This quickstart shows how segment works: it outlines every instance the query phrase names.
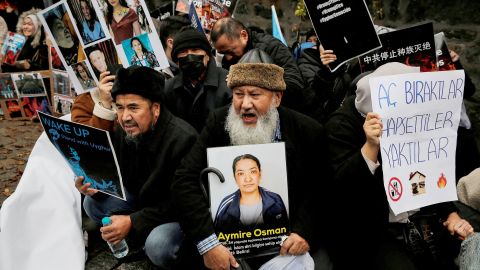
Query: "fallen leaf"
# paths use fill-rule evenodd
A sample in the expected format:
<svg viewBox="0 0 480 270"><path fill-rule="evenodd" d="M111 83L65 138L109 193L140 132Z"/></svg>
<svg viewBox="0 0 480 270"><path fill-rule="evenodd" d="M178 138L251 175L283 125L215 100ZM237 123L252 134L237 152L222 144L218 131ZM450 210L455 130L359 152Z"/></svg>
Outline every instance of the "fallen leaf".
<svg viewBox="0 0 480 270"><path fill-rule="evenodd" d="M16 160L16 164L19 165L24 165L26 162L27 161L21 160Z"/></svg>
<svg viewBox="0 0 480 270"><path fill-rule="evenodd" d="M1 193L4 195L8 197L11 195L12 195L12 193L9 188L5 188L3 192Z"/></svg>

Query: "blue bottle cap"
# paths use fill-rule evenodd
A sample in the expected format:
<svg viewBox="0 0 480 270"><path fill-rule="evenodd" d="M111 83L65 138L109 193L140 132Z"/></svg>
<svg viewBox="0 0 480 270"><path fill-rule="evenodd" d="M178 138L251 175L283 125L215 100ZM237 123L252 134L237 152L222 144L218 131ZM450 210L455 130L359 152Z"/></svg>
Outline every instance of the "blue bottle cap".
<svg viewBox="0 0 480 270"><path fill-rule="evenodd" d="M108 217L104 217L103 219L102 217L102 222L103 226L109 225L111 223L111 219Z"/></svg>

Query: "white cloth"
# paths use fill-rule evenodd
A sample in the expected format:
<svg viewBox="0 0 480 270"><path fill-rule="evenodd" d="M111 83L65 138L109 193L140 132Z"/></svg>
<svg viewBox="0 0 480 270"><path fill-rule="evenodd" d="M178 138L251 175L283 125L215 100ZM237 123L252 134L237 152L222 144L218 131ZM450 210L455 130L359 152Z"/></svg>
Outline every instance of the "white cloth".
<svg viewBox="0 0 480 270"><path fill-rule="evenodd" d="M308 252L305 254L296 256L292 255L287 255L283 256L279 255L273 258L261 266L260 270L314 270L314 261Z"/></svg>
<svg viewBox="0 0 480 270"><path fill-rule="evenodd" d="M37 141L31 153L25 170L15 192L4 203L0 211L0 270L27 270L36 269L63 270L67 269L71 270L84 269L85 253L81 223L81 197L74 185L74 175L66 162L50 142L44 131Z"/></svg>

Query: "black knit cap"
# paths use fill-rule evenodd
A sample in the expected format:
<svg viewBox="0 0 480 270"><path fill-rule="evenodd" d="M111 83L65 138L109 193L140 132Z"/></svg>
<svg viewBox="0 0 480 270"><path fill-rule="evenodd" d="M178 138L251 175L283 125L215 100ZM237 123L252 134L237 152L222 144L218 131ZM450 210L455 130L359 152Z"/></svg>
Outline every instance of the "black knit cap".
<svg viewBox="0 0 480 270"><path fill-rule="evenodd" d="M151 68L140 66L131 66L127 68L120 68L117 73L113 87L112 86L111 95L115 101L117 95L122 94L135 94L143 97L155 102L163 102L163 94L165 82L164 76L160 73Z"/></svg>
<svg viewBox="0 0 480 270"><path fill-rule="evenodd" d="M199 31L195 29L191 28L192 29L187 29L176 34L173 41L173 46L171 56L173 62L177 62L178 59L177 56L182 50L194 48L198 48L203 50L208 54L206 55L211 55L212 48L205 35Z"/></svg>

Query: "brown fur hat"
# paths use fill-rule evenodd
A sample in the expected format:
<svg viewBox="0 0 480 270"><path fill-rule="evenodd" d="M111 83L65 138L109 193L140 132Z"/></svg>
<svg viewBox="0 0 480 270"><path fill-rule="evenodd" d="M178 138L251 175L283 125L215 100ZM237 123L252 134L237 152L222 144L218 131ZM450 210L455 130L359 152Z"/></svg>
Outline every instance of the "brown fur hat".
<svg viewBox="0 0 480 270"><path fill-rule="evenodd" d="M246 53L238 63L230 67L229 73L227 77L227 86L233 90L233 88L246 85L251 86L255 86L271 90L272 91L286 91L286 85L283 77L284 71L282 67L275 65L269 56L264 52L258 49L253 49Z"/></svg>

